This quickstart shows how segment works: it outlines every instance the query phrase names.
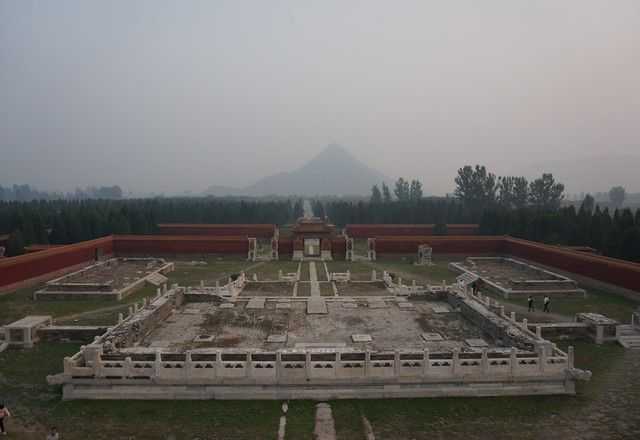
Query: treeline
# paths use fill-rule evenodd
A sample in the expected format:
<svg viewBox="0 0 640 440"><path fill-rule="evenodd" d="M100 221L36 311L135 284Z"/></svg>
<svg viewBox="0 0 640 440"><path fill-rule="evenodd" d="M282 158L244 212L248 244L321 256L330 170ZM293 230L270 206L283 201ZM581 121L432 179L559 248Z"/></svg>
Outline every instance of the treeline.
<svg viewBox="0 0 640 440"><path fill-rule="evenodd" d="M123 191L118 185L97 187L93 186L89 186L85 188L76 188L75 192L71 193L52 192L40 191L27 184L23 185L14 185L5 187L0 185L0 201L22 201L45 200L54 200L67 199L72 200L95 199L121 199L123 196Z"/></svg>
<svg viewBox="0 0 640 440"><path fill-rule="evenodd" d="M67 244L91 239L111 234L152 234L157 232L157 223L269 223L284 224L302 216L302 202L298 200L262 201L252 201L209 198L158 198L153 199L103 200L87 200L71 201L67 200L20 202L0 202L0 233L10 233L7 249L7 256L17 255L23 252L23 247L32 244Z"/></svg>
<svg viewBox="0 0 640 440"><path fill-rule="evenodd" d="M351 223L399 223L403 224L418 223L440 224L453 223L470 223L474 220L459 200L452 198L423 198L418 200L408 201L393 200L381 203L336 201L321 203L317 201L313 203L315 216L328 216L331 221L337 225L342 226Z"/></svg>
<svg viewBox="0 0 640 440"><path fill-rule="evenodd" d="M552 174L545 174L530 182L523 176L496 176L481 165L460 167L454 180L455 186L454 197L436 198L423 198L421 182L414 180L410 182L402 178L395 183L393 191L385 184L373 187L369 201L352 202L340 201L314 201L314 215L327 216L336 224L342 226L348 223L433 223L441 234L446 232L445 223L480 223L480 234L491 235L507 235L551 244L573 246L589 246L604 255L634 261L640 261L640 209L635 212L629 209L600 209L591 195L586 195L580 207L561 207L564 199L564 185L554 179ZM610 192L610 200L619 206L624 200L624 188L614 187Z"/></svg>

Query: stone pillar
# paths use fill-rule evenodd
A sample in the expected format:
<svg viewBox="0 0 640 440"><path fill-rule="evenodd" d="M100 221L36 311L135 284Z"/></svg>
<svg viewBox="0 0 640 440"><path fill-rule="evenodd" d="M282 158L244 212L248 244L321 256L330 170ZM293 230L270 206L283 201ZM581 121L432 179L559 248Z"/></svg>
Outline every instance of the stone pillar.
<svg viewBox="0 0 640 440"><path fill-rule="evenodd" d="M253 276L253 281L256 282L258 281L258 278L257 273L254 273Z"/></svg>
<svg viewBox="0 0 640 440"><path fill-rule="evenodd" d="M596 336L595 343L598 344L602 344L604 340L604 327L600 325L596 325Z"/></svg>
<svg viewBox="0 0 640 440"><path fill-rule="evenodd" d="M162 366L161 352L160 350L156 350L155 354L154 367L154 378L158 378L161 374Z"/></svg>
<svg viewBox="0 0 640 440"><path fill-rule="evenodd" d="M139 303L135 302L134 301L133 308L134 313L137 313L139 308L138 304Z"/></svg>
<svg viewBox="0 0 640 440"><path fill-rule="evenodd" d="M400 352L397 350L395 350L394 353L394 377L399 377L400 373Z"/></svg>
<svg viewBox="0 0 640 440"><path fill-rule="evenodd" d="M376 275L376 270L374 270L376 269L372 270L371 281L374 282L376 281L377 273Z"/></svg>
<svg viewBox="0 0 640 440"><path fill-rule="evenodd" d="M346 275L347 273L347 281L350 281L351 279L351 275L350 270L347 270Z"/></svg>
<svg viewBox="0 0 640 440"><path fill-rule="evenodd" d="M510 320L514 322L516 321L516 314L515 312L511 312L510 315Z"/></svg>
<svg viewBox="0 0 640 440"><path fill-rule="evenodd" d="M459 350L455 347L452 351L452 373L455 377L458 371L459 355Z"/></svg>
<svg viewBox="0 0 640 440"><path fill-rule="evenodd" d="M398 277L398 283L397 283L400 288L402 285L402 278L400 277Z"/></svg>
<svg viewBox="0 0 640 440"><path fill-rule="evenodd" d="M204 280L200 280L200 287L204 287L205 285Z"/></svg>
<svg viewBox="0 0 640 440"><path fill-rule="evenodd" d="M283 276L283 272L280 268L278 271L278 280L282 280Z"/></svg>
<svg viewBox="0 0 640 440"><path fill-rule="evenodd" d="M184 372L185 380L188 380L187 381L191 378L191 374L193 370L192 354L190 349L185 352L185 362L183 370Z"/></svg>
<svg viewBox="0 0 640 440"><path fill-rule="evenodd" d="M118 324L121 324L124 320L123 313L118 313Z"/></svg>
<svg viewBox="0 0 640 440"><path fill-rule="evenodd" d="M282 354L279 350L276 353L276 366L275 364L276 372L276 381L279 382L281 378L282 372Z"/></svg>
<svg viewBox="0 0 640 440"><path fill-rule="evenodd" d="M569 345L567 353L568 355L568 368L572 369L573 367L574 369L574 347Z"/></svg>
<svg viewBox="0 0 640 440"><path fill-rule="evenodd" d="M157 287L156 292L156 297L162 296L161 295L161 288L159 287Z"/></svg>
<svg viewBox="0 0 640 440"><path fill-rule="evenodd" d="M543 346L542 345L539 349L539 369L540 373L544 373L546 368L547 360L547 348Z"/></svg>
<svg viewBox="0 0 640 440"><path fill-rule="evenodd" d="M305 368L306 378L309 379L311 378L311 352L306 350L305 355Z"/></svg>
<svg viewBox="0 0 640 440"><path fill-rule="evenodd" d="M500 306L500 316L505 317L506 317L505 308L504 306Z"/></svg>
<svg viewBox="0 0 640 440"><path fill-rule="evenodd" d="M415 288L416 286L416 281L414 278L412 281L412 287Z"/></svg>
<svg viewBox="0 0 640 440"><path fill-rule="evenodd" d="M481 365L482 375L486 375L488 372L488 368L489 364L488 359L488 352L487 348L483 348L482 350Z"/></svg>
<svg viewBox="0 0 640 440"><path fill-rule="evenodd" d="M542 339L542 327L539 325L537 325L536 328L536 336L538 339Z"/></svg>
<svg viewBox="0 0 640 440"><path fill-rule="evenodd" d="M430 366L429 355L429 349L425 348L423 353L423 376L427 377L429 370Z"/></svg>
<svg viewBox="0 0 640 440"><path fill-rule="evenodd" d="M524 318L522 321L522 325L525 330L528 330L528 322L527 318Z"/></svg>
<svg viewBox="0 0 640 440"><path fill-rule="evenodd" d="M366 350L365 353L364 369L364 373L365 377L367 377L370 369L371 355L371 354L369 350Z"/></svg>
<svg viewBox="0 0 640 440"><path fill-rule="evenodd" d="M132 370L133 366L131 357L127 356L125 359L123 364L124 368L124 375L126 378L130 378L134 375Z"/></svg>
<svg viewBox="0 0 640 440"><path fill-rule="evenodd" d="M216 377L217 378L221 377L223 369L222 356L222 351L217 349L216 354L215 369L214 369Z"/></svg>
<svg viewBox="0 0 640 440"><path fill-rule="evenodd" d="M517 351L515 347L511 347L510 358L510 371L512 376L515 375L517 366Z"/></svg>
<svg viewBox="0 0 640 440"><path fill-rule="evenodd" d="M253 369L251 353L249 352L244 356L246 356L245 361L245 370L246 374L245 374L247 378L252 378L253 376Z"/></svg>

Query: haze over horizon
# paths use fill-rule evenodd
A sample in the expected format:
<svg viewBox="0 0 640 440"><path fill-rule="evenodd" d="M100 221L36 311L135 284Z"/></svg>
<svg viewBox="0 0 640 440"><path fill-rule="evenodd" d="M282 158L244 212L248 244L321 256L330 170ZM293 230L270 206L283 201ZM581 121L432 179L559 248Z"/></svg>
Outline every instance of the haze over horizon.
<svg viewBox="0 0 640 440"><path fill-rule="evenodd" d="M384 1L350 2L275 2L55 1L0 0L0 184L27 183L44 190L71 190L77 186L117 184L136 193L201 192L211 186L246 187L269 175L299 168L333 142L343 145L359 161L391 178L401 176L423 180L425 195L452 192L456 170L466 164L483 164L496 174L534 177L551 170L570 193L604 191L617 184L632 192L640 191L640 133L637 121L640 114L640 2L629 0L606 2L591 0L544 1L440 2L410 1L394 4Z"/></svg>

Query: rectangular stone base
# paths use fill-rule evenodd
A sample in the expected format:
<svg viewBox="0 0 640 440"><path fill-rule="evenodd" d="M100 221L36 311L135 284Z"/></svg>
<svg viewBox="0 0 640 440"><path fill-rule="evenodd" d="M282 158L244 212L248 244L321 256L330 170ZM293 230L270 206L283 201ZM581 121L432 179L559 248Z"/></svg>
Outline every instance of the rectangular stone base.
<svg viewBox="0 0 640 440"><path fill-rule="evenodd" d="M63 400L83 399L100 400L175 400L281 400L298 399L321 400L349 399L419 398L440 397L478 397L534 395L575 395L574 383L570 381L542 382L528 382L437 383L431 384L418 383L357 385L298 386L294 385L269 386L249 385L245 386L203 385L91 385L65 384L63 388Z"/></svg>

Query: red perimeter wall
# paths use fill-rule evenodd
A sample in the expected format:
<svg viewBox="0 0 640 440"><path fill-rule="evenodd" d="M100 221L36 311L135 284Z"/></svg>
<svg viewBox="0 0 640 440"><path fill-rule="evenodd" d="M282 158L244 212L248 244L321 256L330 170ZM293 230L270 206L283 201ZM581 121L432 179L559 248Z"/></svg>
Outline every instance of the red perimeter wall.
<svg viewBox="0 0 640 440"><path fill-rule="evenodd" d="M390 237L386 236L384 237L376 237L375 247L377 255L382 256L385 254L412 254L417 253L419 245L426 244L432 247L434 254L466 254L470 256L474 254L498 254L502 253L504 237L486 236L410 236Z"/></svg>
<svg viewBox="0 0 640 440"><path fill-rule="evenodd" d="M246 236L254 238L269 238L274 237L276 226L272 224L159 224L158 227L160 233L164 235L197 235L220 236Z"/></svg>
<svg viewBox="0 0 640 440"><path fill-rule="evenodd" d="M184 236L160 235L118 235L114 237L114 247L116 254L156 255L171 254L169 255L196 253L203 254L242 254L246 255L248 252L248 239L244 236L227 236L223 237L190 235Z"/></svg>
<svg viewBox="0 0 640 440"><path fill-rule="evenodd" d="M464 254L470 256L477 254L492 254L511 255L635 291L640 293L640 264L590 254L508 237L472 236L421 236L417 237L402 236L398 237L377 237L376 250L381 257L387 254L415 254L419 244L428 244L433 248L434 254ZM244 237L162 236L145 236L123 235L106 237L85 242L57 247L19 256L0 260L0 290L10 290L19 283L45 276L77 265L93 262L97 249L104 255L146 254L151 255L199 253L238 254L245 256L248 250L248 240ZM345 247L344 237L332 239L332 252L335 258L344 257ZM293 244L292 240L280 240L279 251L282 256L292 253Z"/></svg>
<svg viewBox="0 0 640 440"><path fill-rule="evenodd" d="M96 257L96 250L100 249L103 255L108 255L114 253L112 236L109 236L93 240L62 246L9 258L0 259L0 289L30 279L35 278L73 266L94 261Z"/></svg>
<svg viewBox="0 0 640 440"><path fill-rule="evenodd" d="M366 238L382 236L428 236L433 235L434 224L347 224L345 228L347 235L354 238ZM451 224L447 226L447 236L459 236L476 235L480 226L476 224Z"/></svg>
<svg viewBox="0 0 640 440"><path fill-rule="evenodd" d="M562 248L514 238L505 237L504 253L530 260L565 271L588 277L635 291L640 293L640 264L626 261Z"/></svg>

